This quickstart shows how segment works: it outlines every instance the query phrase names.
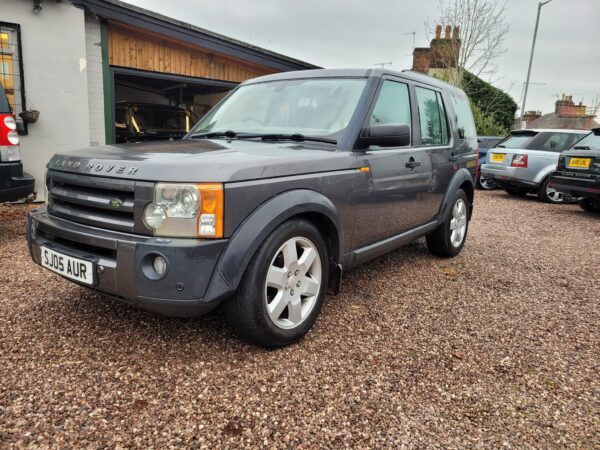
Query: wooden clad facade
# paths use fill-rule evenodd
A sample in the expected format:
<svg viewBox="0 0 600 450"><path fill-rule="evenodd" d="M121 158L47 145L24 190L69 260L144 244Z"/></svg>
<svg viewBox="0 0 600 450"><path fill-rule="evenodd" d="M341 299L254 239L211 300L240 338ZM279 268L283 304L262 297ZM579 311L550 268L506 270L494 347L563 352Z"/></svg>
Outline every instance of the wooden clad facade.
<svg viewBox="0 0 600 450"><path fill-rule="evenodd" d="M108 25L108 35L109 65L149 71L235 82L241 82L248 79L277 72L276 70L266 67L251 64L241 60L212 53L209 50L130 26L110 21Z"/></svg>

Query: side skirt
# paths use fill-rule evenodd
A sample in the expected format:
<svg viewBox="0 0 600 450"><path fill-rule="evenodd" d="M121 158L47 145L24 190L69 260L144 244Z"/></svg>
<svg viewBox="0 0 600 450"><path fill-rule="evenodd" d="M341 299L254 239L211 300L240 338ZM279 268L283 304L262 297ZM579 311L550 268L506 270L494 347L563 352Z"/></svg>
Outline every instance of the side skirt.
<svg viewBox="0 0 600 450"><path fill-rule="evenodd" d="M364 247L359 248L350 253L345 256L345 260L344 269L346 270L351 267L358 265L387 253L413 241L435 230L440 225L436 220L430 222L415 228L393 236L386 239Z"/></svg>

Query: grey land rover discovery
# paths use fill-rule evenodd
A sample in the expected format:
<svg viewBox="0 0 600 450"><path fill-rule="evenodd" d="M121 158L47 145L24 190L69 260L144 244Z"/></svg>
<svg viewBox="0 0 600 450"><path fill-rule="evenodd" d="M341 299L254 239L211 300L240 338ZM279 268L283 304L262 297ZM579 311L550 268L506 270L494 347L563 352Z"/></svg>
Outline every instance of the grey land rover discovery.
<svg viewBox="0 0 600 450"><path fill-rule="evenodd" d="M227 321L241 338L265 347L281 347L299 340L314 325L327 292L338 293L343 270L381 255L425 235L431 253L447 258L459 254L465 242L473 203L477 137L467 97L461 90L429 77L409 72L352 69L300 71L267 76L244 82L220 102L180 141L97 147L55 155L48 164L47 205L29 213L27 237L32 258L37 263L78 284L145 309L172 316L200 316L222 303Z"/></svg>

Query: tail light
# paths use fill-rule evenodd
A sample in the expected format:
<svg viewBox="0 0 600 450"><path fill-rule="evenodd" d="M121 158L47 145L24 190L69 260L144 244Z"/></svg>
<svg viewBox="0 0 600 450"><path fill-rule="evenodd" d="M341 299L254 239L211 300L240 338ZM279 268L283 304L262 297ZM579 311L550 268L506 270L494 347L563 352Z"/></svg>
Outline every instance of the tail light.
<svg viewBox="0 0 600 450"><path fill-rule="evenodd" d="M0 162L7 162L20 161L21 159L19 144L19 138L14 117L10 114L0 114Z"/></svg>
<svg viewBox="0 0 600 450"><path fill-rule="evenodd" d="M480 153L480 149L478 145L477 149L476 158L476 179L480 178L479 177L479 167Z"/></svg>
<svg viewBox="0 0 600 450"><path fill-rule="evenodd" d="M512 167L516 167L527 168L528 162L528 156L525 154L515 154L513 156L511 165Z"/></svg>

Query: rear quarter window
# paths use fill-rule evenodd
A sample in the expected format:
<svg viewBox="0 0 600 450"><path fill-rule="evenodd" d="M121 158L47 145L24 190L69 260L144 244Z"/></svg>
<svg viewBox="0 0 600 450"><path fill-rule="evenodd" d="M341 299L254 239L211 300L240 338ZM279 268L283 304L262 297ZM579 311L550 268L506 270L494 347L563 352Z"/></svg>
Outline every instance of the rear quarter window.
<svg viewBox="0 0 600 450"><path fill-rule="evenodd" d="M464 135L464 139L476 139L477 135L473 117L469 101L464 93L451 92L450 96L452 100L453 105L456 115L456 119L457 129L462 131Z"/></svg>

